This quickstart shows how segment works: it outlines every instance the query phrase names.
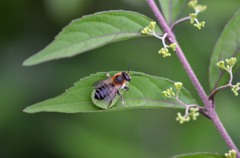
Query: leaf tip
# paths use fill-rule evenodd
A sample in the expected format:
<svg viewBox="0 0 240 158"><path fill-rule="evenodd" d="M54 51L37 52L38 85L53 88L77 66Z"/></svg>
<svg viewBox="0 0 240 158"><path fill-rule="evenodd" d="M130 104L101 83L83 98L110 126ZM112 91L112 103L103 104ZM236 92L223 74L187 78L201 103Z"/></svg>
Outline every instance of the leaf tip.
<svg viewBox="0 0 240 158"><path fill-rule="evenodd" d="M26 113L31 113L28 108L29 107L27 107L22 110L22 111Z"/></svg>
<svg viewBox="0 0 240 158"><path fill-rule="evenodd" d="M31 62L30 64L27 58L25 61L24 59L24 63L23 61L22 66L31 66Z"/></svg>
<svg viewBox="0 0 240 158"><path fill-rule="evenodd" d="M32 61L32 57L28 57L30 58L25 59L22 64L24 66L31 66L36 64L36 63L33 59Z"/></svg>
<svg viewBox="0 0 240 158"><path fill-rule="evenodd" d="M34 55L29 57L23 61L22 65L25 66L31 66L39 64L44 62L47 61L52 60L50 59L42 59L42 58L38 53Z"/></svg>
<svg viewBox="0 0 240 158"><path fill-rule="evenodd" d="M30 106L27 107L22 110L24 113L30 113L28 114L34 113L36 112L32 110L34 109L30 108L32 107Z"/></svg>

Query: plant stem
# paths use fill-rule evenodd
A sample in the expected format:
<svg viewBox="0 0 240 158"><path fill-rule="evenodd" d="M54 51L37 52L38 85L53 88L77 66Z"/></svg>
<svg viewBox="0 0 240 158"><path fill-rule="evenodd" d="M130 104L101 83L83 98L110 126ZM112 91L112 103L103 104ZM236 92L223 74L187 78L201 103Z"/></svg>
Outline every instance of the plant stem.
<svg viewBox="0 0 240 158"><path fill-rule="evenodd" d="M209 105L210 103L208 99L208 97L202 87L195 74L192 69L183 52L179 45L177 44L176 51L176 55L177 55L185 70L193 84L195 86L198 93L200 97L205 105ZM158 21L162 27L165 33L167 33L170 41L172 42L176 42L177 43L176 39L174 34L173 33L171 29L166 22L164 18L160 12L154 1L155 0L147 0L147 1L149 5L156 17Z"/></svg>
<svg viewBox="0 0 240 158"><path fill-rule="evenodd" d="M232 85L233 84L229 83L228 84L221 86L213 90L209 96L209 99L213 100L215 95L216 95L217 92L223 89L225 89L231 87Z"/></svg>
<svg viewBox="0 0 240 158"><path fill-rule="evenodd" d="M177 44L176 53L187 74L198 93L201 99L205 106L205 113L212 121L224 140L227 145L230 149L234 149L237 153L237 158L240 158L240 154L236 146L229 135L228 134L217 114L215 110L214 102L212 100L208 99L208 97L204 90L195 74L185 56L180 46ZM169 27L163 16L157 6L154 0L147 0L147 2L157 19L164 32L168 34L169 40L172 42L177 43L174 33L172 31L171 27Z"/></svg>
<svg viewBox="0 0 240 158"><path fill-rule="evenodd" d="M223 125L215 110L214 110L210 113L210 117L213 123L217 129L219 133L220 133L222 137L225 141L229 148L229 149L233 149L237 152L237 156L238 158L240 157L239 152L235 144L234 143L226 130Z"/></svg>

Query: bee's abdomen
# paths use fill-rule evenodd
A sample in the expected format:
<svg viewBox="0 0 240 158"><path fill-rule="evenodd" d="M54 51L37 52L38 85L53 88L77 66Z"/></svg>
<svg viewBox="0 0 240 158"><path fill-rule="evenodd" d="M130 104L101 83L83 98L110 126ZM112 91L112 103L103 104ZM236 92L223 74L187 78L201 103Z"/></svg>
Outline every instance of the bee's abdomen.
<svg viewBox="0 0 240 158"><path fill-rule="evenodd" d="M100 88L96 89L95 95L95 99L102 100L108 95L109 91L107 86L101 86L103 87L98 87Z"/></svg>

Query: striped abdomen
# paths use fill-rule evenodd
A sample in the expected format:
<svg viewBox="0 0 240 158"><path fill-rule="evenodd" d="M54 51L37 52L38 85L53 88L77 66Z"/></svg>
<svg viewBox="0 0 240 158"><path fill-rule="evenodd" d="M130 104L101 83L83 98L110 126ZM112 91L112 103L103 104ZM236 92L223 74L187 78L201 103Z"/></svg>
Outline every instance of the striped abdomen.
<svg viewBox="0 0 240 158"><path fill-rule="evenodd" d="M108 95L108 97L112 95L112 93L113 93L111 89L113 89L113 87L110 83L109 85L104 85L96 89L95 94L95 99L102 100L106 98Z"/></svg>

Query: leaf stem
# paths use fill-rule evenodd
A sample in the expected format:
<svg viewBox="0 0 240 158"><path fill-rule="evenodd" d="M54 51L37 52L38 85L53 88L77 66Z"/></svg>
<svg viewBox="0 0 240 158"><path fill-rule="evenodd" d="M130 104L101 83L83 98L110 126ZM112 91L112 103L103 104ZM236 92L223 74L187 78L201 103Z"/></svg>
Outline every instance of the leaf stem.
<svg viewBox="0 0 240 158"><path fill-rule="evenodd" d="M180 46L177 44L176 53L186 72L191 81L198 93L198 94L205 106L205 113L212 121L224 140L227 145L230 149L234 149L237 153L237 158L240 158L240 154L236 146L227 132L217 114L215 110L215 108L213 100L210 100L204 90L195 74L185 56ZM163 16L157 6L154 0L147 0L147 2L165 33L167 33L170 41L173 43L177 43L174 33L172 31L171 27L169 27Z"/></svg>

